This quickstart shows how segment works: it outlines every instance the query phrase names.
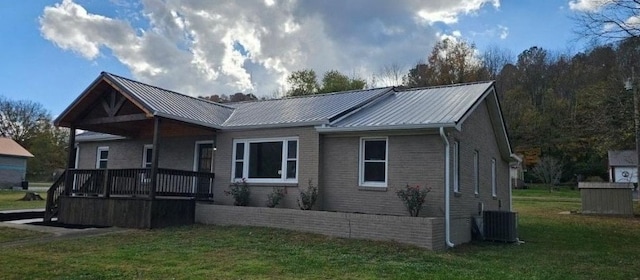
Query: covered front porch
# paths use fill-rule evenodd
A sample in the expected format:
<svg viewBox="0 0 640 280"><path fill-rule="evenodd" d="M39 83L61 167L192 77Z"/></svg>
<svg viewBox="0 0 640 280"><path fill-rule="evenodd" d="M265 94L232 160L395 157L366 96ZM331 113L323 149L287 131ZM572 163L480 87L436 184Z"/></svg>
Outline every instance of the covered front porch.
<svg viewBox="0 0 640 280"><path fill-rule="evenodd" d="M217 126L214 120L207 116L208 108L216 104L153 87L103 72L56 120L54 124L70 128L68 162L67 169L50 188L48 192L45 222L57 217L60 223L143 228L149 228L193 223L196 200L213 201L213 167ZM90 131L81 141L76 141L76 130ZM166 99L164 103L153 102L159 99ZM173 104L165 108L160 104Z"/></svg>

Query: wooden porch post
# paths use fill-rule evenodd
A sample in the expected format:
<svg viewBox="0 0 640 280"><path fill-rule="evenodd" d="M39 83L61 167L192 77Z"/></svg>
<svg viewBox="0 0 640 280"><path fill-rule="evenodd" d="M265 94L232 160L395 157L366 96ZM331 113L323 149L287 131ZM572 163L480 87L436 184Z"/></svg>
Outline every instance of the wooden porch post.
<svg viewBox="0 0 640 280"><path fill-rule="evenodd" d="M75 139L76 129L73 124L70 129L68 148L68 159L67 166L65 174L65 195L71 195L72 188L73 176L69 176L70 169L75 168L75 160L76 156L75 149Z"/></svg>
<svg viewBox="0 0 640 280"><path fill-rule="evenodd" d="M155 199L156 191L157 176L158 164L158 153L159 155L158 147L158 143L160 123L160 118L156 116L154 119L154 128L152 154L151 178L151 187L149 195L150 199Z"/></svg>

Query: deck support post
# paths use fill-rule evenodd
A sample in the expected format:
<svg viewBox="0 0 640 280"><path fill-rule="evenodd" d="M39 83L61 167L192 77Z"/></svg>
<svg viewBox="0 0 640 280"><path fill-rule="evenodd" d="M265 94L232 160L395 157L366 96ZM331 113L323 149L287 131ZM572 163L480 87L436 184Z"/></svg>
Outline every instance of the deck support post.
<svg viewBox="0 0 640 280"><path fill-rule="evenodd" d="M110 192L109 175L109 170L107 169L104 170L103 185L103 195L106 199L107 198L110 196Z"/></svg>
<svg viewBox="0 0 640 280"><path fill-rule="evenodd" d="M158 153L159 155L158 143L160 124L160 118L156 116L154 119L154 128L152 154L151 178L151 188L149 194L149 199L155 199L156 191L157 178L158 168Z"/></svg>
<svg viewBox="0 0 640 280"><path fill-rule="evenodd" d="M70 176L70 169L75 168L75 160L76 156L75 145L75 139L76 129L73 124L70 128L69 134L68 153L68 158L66 170L65 175L65 189L64 191L65 195L71 195L72 189L73 176Z"/></svg>

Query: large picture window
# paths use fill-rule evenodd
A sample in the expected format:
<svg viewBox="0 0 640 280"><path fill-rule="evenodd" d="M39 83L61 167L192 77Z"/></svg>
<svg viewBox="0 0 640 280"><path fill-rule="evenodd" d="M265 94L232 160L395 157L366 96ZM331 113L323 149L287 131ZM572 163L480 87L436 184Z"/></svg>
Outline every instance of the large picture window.
<svg viewBox="0 0 640 280"><path fill-rule="evenodd" d="M286 182L297 183L298 157L298 138L278 138L276 139L253 139L235 140L233 143L233 150L232 181L236 181L244 178L249 182L265 183L278 182Z"/></svg>
<svg viewBox="0 0 640 280"><path fill-rule="evenodd" d="M360 144L359 182L360 186L381 187L387 187L387 145L388 139L386 138L362 138Z"/></svg>

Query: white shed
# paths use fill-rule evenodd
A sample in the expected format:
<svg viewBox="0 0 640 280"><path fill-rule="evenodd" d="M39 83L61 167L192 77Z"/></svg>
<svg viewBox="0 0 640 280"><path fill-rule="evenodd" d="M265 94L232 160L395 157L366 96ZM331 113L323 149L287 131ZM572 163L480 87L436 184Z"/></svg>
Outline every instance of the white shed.
<svg viewBox="0 0 640 280"><path fill-rule="evenodd" d="M609 151L608 154L609 176L609 182L626 183L638 183L637 156L636 151L632 150L621 150L619 151Z"/></svg>

